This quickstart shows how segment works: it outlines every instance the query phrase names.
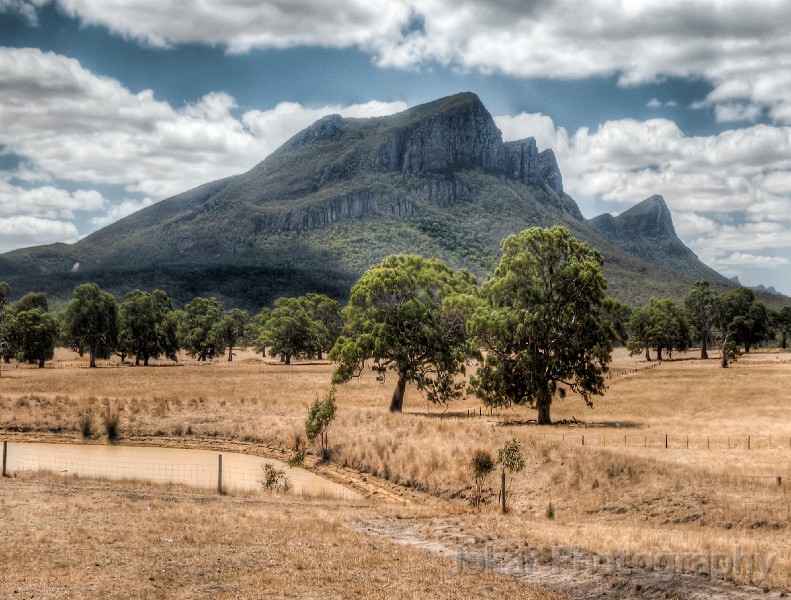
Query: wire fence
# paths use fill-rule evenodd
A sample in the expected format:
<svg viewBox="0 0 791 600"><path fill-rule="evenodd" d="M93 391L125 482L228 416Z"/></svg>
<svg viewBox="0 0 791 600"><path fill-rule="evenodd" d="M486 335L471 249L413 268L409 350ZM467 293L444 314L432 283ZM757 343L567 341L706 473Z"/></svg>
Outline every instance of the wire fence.
<svg viewBox="0 0 791 600"><path fill-rule="evenodd" d="M588 433L580 434L556 434L527 436L537 439L552 439L572 445L606 448L611 447L639 447L674 450L787 450L791 451L791 437L742 435L726 436L713 436L678 434L646 434Z"/></svg>
<svg viewBox="0 0 791 600"><path fill-rule="evenodd" d="M217 454L206 451L183 449L166 449L131 447L106 447L91 445L69 445L3 442L3 476L22 473L47 472L55 475L84 477L92 479L121 481L128 480L158 484L184 486L227 494L265 491L265 469L267 464L273 472L280 474L271 488L302 496L355 500L361 498L356 492L301 468L290 468L279 461L235 453ZM105 451L111 451L114 457L98 456ZM159 450L161 457L153 456Z"/></svg>

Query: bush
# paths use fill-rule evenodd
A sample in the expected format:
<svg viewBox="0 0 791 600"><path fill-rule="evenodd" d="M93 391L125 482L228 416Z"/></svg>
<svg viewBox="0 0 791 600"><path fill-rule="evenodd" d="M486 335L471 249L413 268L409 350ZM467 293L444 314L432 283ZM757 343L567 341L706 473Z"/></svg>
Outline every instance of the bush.
<svg viewBox="0 0 791 600"><path fill-rule="evenodd" d="M328 438L327 431L330 424L334 419L337 411L336 400L336 389L332 385L327 391L323 400L316 398L310 407L305 423L305 429L308 440L313 441L318 438L320 442L321 452L322 458L326 458L328 454Z"/></svg>
<svg viewBox="0 0 791 600"><path fill-rule="evenodd" d="M489 452L478 448L474 453L470 463L470 467L472 472L475 485L475 494L474 503L476 507L480 506L482 495L482 487L484 479L494 470L495 464Z"/></svg>
<svg viewBox="0 0 791 600"><path fill-rule="evenodd" d="M263 466L264 475L261 482L264 489L272 491L278 491L287 492L290 490L291 486L290 482L285 473L285 469L275 469L270 463L265 463Z"/></svg>

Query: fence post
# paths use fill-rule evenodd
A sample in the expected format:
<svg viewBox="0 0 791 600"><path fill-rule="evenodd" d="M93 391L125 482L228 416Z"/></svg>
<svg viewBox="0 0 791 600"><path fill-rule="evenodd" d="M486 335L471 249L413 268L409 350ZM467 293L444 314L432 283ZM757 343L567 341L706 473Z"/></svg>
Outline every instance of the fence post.
<svg viewBox="0 0 791 600"><path fill-rule="evenodd" d="M222 454L218 454L218 494L222 495L223 494L222 483Z"/></svg>
<svg viewBox="0 0 791 600"><path fill-rule="evenodd" d="M3 441L3 445L2 466L2 477L6 477L7 475L6 467L7 461L7 441Z"/></svg>
<svg viewBox="0 0 791 600"><path fill-rule="evenodd" d="M585 445L584 436L583 434L582 436L582 446L584 446Z"/></svg>
<svg viewBox="0 0 791 600"><path fill-rule="evenodd" d="M776 478L776 482L778 486L781 486L782 484L782 478L781 476L777 476Z"/></svg>
<svg viewBox="0 0 791 600"><path fill-rule="evenodd" d="M666 434L665 439L666 437L665 442L665 447L667 450L668 446L668 434Z"/></svg>
<svg viewBox="0 0 791 600"><path fill-rule="evenodd" d="M748 435L747 445L747 449L750 450L751 448L751 436Z"/></svg>

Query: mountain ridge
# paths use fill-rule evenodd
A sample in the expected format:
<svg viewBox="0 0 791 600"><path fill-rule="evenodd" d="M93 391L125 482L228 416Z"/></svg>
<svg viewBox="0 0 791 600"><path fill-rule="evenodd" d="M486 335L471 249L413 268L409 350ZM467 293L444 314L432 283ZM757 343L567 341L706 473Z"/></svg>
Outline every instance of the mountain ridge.
<svg viewBox="0 0 791 600"><path fill-rule="evenodd" d="M342 299L363 271L393 252L412 252L436 256L455 268L465 268L482 277L492 272L499 258L499 242L506 236L531 226L562 225L604 253L612 294L632 304L646 301L652 295L684 296L699 271L707 273L720 287L733 285L701 263L677 238L667 206L631 214L655 236L648 242L662 246L652 261L643 244L635 244L621 234L626 215L585 221L575 201L564 192L560 170L552 149L538 150L534 137L505 143L488 110L474 93L461 93L384 117L357 119L327 115L295 135L248 172L198 186L135 213L70 245L54 245L17 250L0 256L0 279L7 279L15 289L40 289L63 299L79 281L92 280L120 296L133 287L163 287L182 303L197 295L216 295L230 305L256 309L273 301L278 295L322 291Z"/></svg>

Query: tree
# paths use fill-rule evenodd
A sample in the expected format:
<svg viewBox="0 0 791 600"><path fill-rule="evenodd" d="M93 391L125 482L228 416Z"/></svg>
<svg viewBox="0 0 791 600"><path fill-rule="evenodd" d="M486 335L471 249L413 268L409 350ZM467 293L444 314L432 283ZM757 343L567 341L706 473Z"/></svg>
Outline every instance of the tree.
<svg viewBox="0 0 791 600"><path fill-rule="evenodd" d="M603 301L601 311L602 315L610 324L615 335L615 339L622 345L626 345L629 337L627 325L631 316L632 311L630 307L613 298L608 297Z"/></svg>
<svg viewBox="0 0 791 600"><path fill-rule="evenodd" d="M82 348L88 349L90 356L89 366L95 369L97 353L106 354L114 348L117 340L117 308L115 299L111 294L102 291L96 284L88 283L76 287L63 315L63 328L71 347L76 350Z"/></svg>
<svg viewBox="0 0 791 600"><path fill-rule="evenodd" d="M631 336L627 346L632 354L637 354L646 349L646 360L650 360L648 348L653 348L657 354L657 359L661 361L663 349L672 354L672 350L685 351L689 348L690 340L690 331L686 316L682 308L671 300L652 298L648 305L634 310L628 325Z"/></svg>
<svg viewBox="0 0 791 600"><path fill-rule="evenodd" d="M7 306L7 300L10 293L10 287L8 283L4 281L0 281L0 363L10 361L10 347L8 339L8 327L10 320L10 311Z"/></svg>
<svg viewBox="0 0 791 600"><path fill-rule="evenodd" d="M184 311L179 314L178 334L182 347L193 357L197 356L199 361L205 361L224 351L224 346L220 347L212 334L212 330L216 323L222 318L224 311L223 307L215 297L208 298L197 297L185 306Z"/></svg>
<svg viewBox="0 0 791 600"><path fill-rule="evenodd" d="M330 351L342 333L344 324L344 318L341 306L338 302L323 294L309 293L301 298L308 315L322 327L317 332L317 346L314 351L321 360L323 352Z"/></svg>
<svg viewBox="0 0 791 600"><path fill-rule="evenodd" d="M177 325L171 299L163 290L155 290L152 295L139 289L129 292L119 308L119 349L125 354L134 355L136 366L142 361L146 367L150 358L157 358L162 354L175 361L179 345L176 329Z"/></svg>
<svg viewBox="0 0 791 600"><path fill-rule="evenodd" d="M501 474L501 491L502 511L504 515L507 511L506 496L506 471L512 473L517 473L524 469L525 463L521 450L520 443L513 439L505 443L503 448L499 449L497 463L501 465L502 469Z"/></svg>
<svg viewBox="0 0 791 600"><path fill-rule="evenodd" d="M235 308L230 311L225 313L221 319L215 323L212 329L212 336L218 346L227 346L228 350L228 360L230 363L233 359L233 351L238 342L243 339L250 318L248 312Z"/></svg>
<svg viewBox="0 0 791 600"><path fill-rule="evenodd" d="M789 336L791 335L791 306L787 306L776 312L774 310L770 315L770 319L772 326L781 336L781 345L782 349L786 349Z"/></svg>
<svg viewBox="0 0 791 600"><path fill-rule="evenodd" d="M471 385L477 396L488 405L504 406L528 404L538 410L538 424L551 424L550 409L554 396L564 398L568 390L579 393L588 405L592 405L592 396L604 394L604 374L610 361L614 334L601 309L605 297L606 281L602 272L603 257L583 243L573 238L565 227L554 227L549 229L531 228L502 241L503 257L492 278L483 285L482 292L485 302L472 317L469 328L485 351L484 361Z"/></svg>
<svg viewBox="0 0 791 600"><path fill-rule="evenodd" d="M476 508L479 507L482 497L482 487L485 479L494 469L495 464L490 454L487 451L480 449L474 451L470 464L470 467L475 485L475 496L474 501Z"/></svg>
<svg viewBox="0 0 791 600"><path fill-rule="evenodd" d="M40 292L29 292L22 297L22 298L11 305L11 309L13 313L17 313L37 308L44 312L48 312L49 310L48 302L45 294Z"/></svg>
<svg viewBox="0 0 791 600"><path fill-rule="evenodd" d="M438 259L428 259L415 255L393 255L367 271L352 288L349 302L345 310L346 322L344 333L337 341L330 354L330 358L340 363L333 376L333 383L342 383L360 375L367 360L371 359L379 380L384 381L389 370L395 372L397 381L390 403L390 412L401 412L407 383L412 382L434 403L443 403L463 395L464 384L455 378L465 372L465 359L469 353L465 325L472 308L476 286L474 278L465 271L456 273Z"/></svg>
<svg viewBox="0 0 791 600"><path fill-rule="evenodd" d="M14 315L8 327L8 335L11 346L15 349L18 360L32 363L38 363L39 368L44 368L46 360L52 359L54 355L55 342L59 332L59 325L57 319L50 313L44 311L40 308L33 308L29 310L23 310Z"/></svg>
<svg viewBox="0 0 791 600"><path fill-rule="evenodd" d="M730 340L744 346L745 353L749 353L753 346L767 339L769 332L769 318L766 308L762 303L756 302L754 292L747 288L742 287L722 295L721 317L727 319L727 323L722 323L720 327L728 330L730 334Z"/></svg>
<svg viewBox="0 0 791 600"><path fill-rule="evenodd" d="M328 454L328 429L335 417L337 409L336 400L336 391L335 386L331 386L327 391L323 400L316 398L310 407L305 423L305 429L308 440L313 441L318 438L320 442L322 458L326 458Z"/></svg>
<svg viewBox="0 0 791 600"><path fill-rule="evenodd" d="M302 357L314 352L320 345L320 340L326 335L326 329L323 324L312 318L307 308L307 303L301 298L277 298L274 309L266 313L262 312L258 317L261 323L260 333L256 345L256 350L264 350L268 345L272 356L280 356L285 364L291 364L292 357Z"/></svg>
<svg viewBox="0 0 791 600"><path fill-rule="evenodd" d="M708 359L707 345L711 336L711 331L716 315L717 293L710 288L709 282L704 279L700 279L694 285L685 298L684 303L691 324L695 329L701 342L701 359Z"/></svg>

